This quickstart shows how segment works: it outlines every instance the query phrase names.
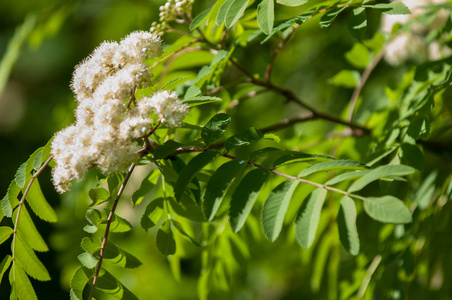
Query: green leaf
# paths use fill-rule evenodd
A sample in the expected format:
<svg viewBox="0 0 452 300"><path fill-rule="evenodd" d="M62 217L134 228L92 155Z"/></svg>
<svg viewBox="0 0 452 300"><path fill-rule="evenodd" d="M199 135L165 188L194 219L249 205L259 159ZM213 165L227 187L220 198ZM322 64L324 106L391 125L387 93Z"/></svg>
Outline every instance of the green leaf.
<svg viewBox="0 0 452 300"><path fill-rule="evenodd" d="M43 194L39 184L38 178L35 178L27 194L26 199L28 203L32 209L35 214L41 219L48 222L55 222L58 220L55 212L48 202L46 200Z"/></svg>
<svg viewBox="0 0 452 300"><path fill-rule="evenodd" d="M84 252L77 257L81 264L85 267L89 269L92 269L96 267L98 262L98 259L92 255L93 254L86 252Z"/></svg>
<svg viewBox="0 0 452 300"><path fill-rule="evenodd" d="M189 235L183 227L182 224L173 219L172 221L171 219L171 225L175 227L173 228L176 228L178 232L187 238L190 242L199 247L201 247L200 242L196 241L193 237Z"/></svg>
<svg viewBox="0 0 452 300"><path fill-rule="evenodd" d="M170 225L169 221L165 221L162 225L157 233L156 242L158 250L165 256L172 255L176 252L176 245Z"/></svg>
<svg viewBox="0 0 452 300"><path fill-rule="evenodd" d="M228 152L233 149L240 146L247 145L254 143L258 141L263 138L264 134L257 129L253 127L245 130L227 139L225 143L225 148Z"/></svg>
<svg viewBox="0 0 452 300"><path fill-rule="evenodd" d="M288 180L279 185L274 189L272 191L266 201L263 207L262 214L262 224L265 235L271 242L275 241L279 235L281 231L286 213L287 211L294 192L300 181L296 181Z"/></svg>
<svg viewBox="0 0 452 300"><path fill-rule="evenodd" d="M308 2L308 0L277 0L276 2L279 4L287 6L299 6L304 4Z"/></svg>
<svg viewBox="0 0 452 300"><path fill-rule="evenodd" d="M257 21L259 25L259 26L264 33L268 35L272 32L274 20L274 4L273 0L262 0L260 4L258 5L257 10Z"/></svg>
<svg viewBox="0 0 452 300"><path fill-rule="evenodd" d="M188 99L192 98L201 94L201 89L198 87L194 85L191 85L187 90L184 96L184 99Z"/></svg>
<svg viewBox="0 0 452 300"><path fill-rule="evenodd" d="M141 261L133 255L117 246L117 245L111 242L107 242L105 249L104 255L104 259L123 268L136 268L142 265ZM98 249L93 255L98 258L100 257L100 249Z"/></svg>
<svg viewBox="0 0 452 300"><path fill-rule="evenodd" d="M243 14L248 4L249 0L233 0L229 7L225 17L225 24L227 28L229 28L233 26Z"/></svg>
<svg viewBox="0 0 452 300"><path fill-rule="evenodd" d="M200 105L205 104L216 102L221 102L222 100L221 98L212 96L197 96L189 99L187 99L181 100L181 102L189 106L196 106Z"/></svg>
<svg viewBox="0 0 452 300"><path fill-rule="evenodd" d="M160 176L159 172L156 172L156 169L152 169L148 174L143 180L141 183L140 188L133 193L132 198L132 203L133 207L140 204L143 200L150 192L155 186L159 176Z"/></svg>
<svg viewBox="0 0 452 300"><path fill-rule="evenodd" d="M19 263L14 262L12 267L10 271L10 278L14 277L13 289L16 293L17 299L38 300L32 285L28 277Z"/></svg>
<svg viewBox="0 0 452 300"><path fill-rule="evenodd" d="M204 141L206 145L209 145L214 141L221 137L225 132L230 122L231 118L229 115L221 113L214 116L206 123L203 128L201 134L201 136Z"/></svg>
<svg viewBox="0 0 452 300"><path fill-rule="evenodd" d="M107 208L101 211L94 209L89 209L86 213L86 219L91 223L91 227L90 225L85 226L84 230L90 233L96 232L98 227L105 226L107 222L107 218L110 212ZM129 221L115 214L114 214L111 220L110 232L127 232L131 230L132 226Z"/></svg>
<svg viewBox="0 0 452 300"><path fill-rule="evenodd" d="M267 179L271 172L266 169L254 169L246 174L234 192L231 199L230 216L230 221L233 232L237 232L241 229L245 222L252 208L263 185Z"/></svg>
<svg viewBox="0 0 452 300"><path fill-rule="evenodd" d="M370 183L381 178L389 176L400 176L412 174L415 170L413 168L403 165L384 165L386 166L381 166L371 171L367 174L356 181L352 184L348 191L351 192L355 192L360 190L366 186Z"/></svg>
<svg viewBox="0 0 452 300"><path fill-rule="evenodd" d="M18 187L22 189L24 188L26 181L26 170L25 172L26 166L26 162L23 162L18 169L15 174L15 181Z"/></svg>
<svg viewBox="0 0 452 300"><path fill-rule="evenodd" d="M366 46L360 43L355 43L352 49L345 54L347 61L355 67L365 69L370 62L370 53Z"/></svg>
<svg viewBox="0 0 452 300"><path fill-rule="evenodd" d="M346 9L346 6L342 6L331 10L325 13L321 18L320 22L320 26L321 28L325 28L329 27L336 17L345 9Z"/></svg>
<svg viewBox="0 0 452 300"><path fill-rule="evenodd" d="M120 282L110 273L103 269L99 276L97 281L96 290L102 291L102 292L112 296L112 297L123 300L138 300L138 298Z"/></svg>
<svg viewBox="0 0 452 300"><path fill-rule="evenodd" d="M163 204L164 198L157 198L149 203L141 219L141 225L143 229L147 231L151 228L155 226L162 216L163 214Z"/></svg>
<svg viewBox="0 0 452 300"><path fill-rule="evenodd" d="M47 281L51 279L49 274L44 265L39 260L34 252L30 246L26 242L22 240L20 235L16 235L15 242L15 259L20 262L24 269L27 274L35 279L42 281Z"/></svg>
<svg viewBox="0 0 452 300"><path fill-rule="evenodd" d="M347 88L354 88L360 83L361 79L361 75L357 71L351 70L341 70L341 71L331 78L329 79L329 83L336 86L339 86Z"/></svg>
<svg viewBox="0 0 452 300"><path fill-rule="evenodd" d="M361 40L364 36L366 32L367 26L367 22L366 9L362 7L358 7L353 9L351 15L349 16L348 23L348 28L351 35L355 38L359 40Z"/></svg>
<svg viewBox="0 0 452 300"><path fill-rule="evenodd" d="M317 172L327 171L334 170L351 170L364 169L368 168L366 165L356 161L348 160L333 160L335 161L331 161L319 163L306 168L299 175L299 177L304 177Z"/></svg>
<svg viewBox="0 0 452 300"><path fill-rule="evenodd" d="M168 140L168 141L163 144L164 145L159 145L156 149L154 153L154 158L157 159L163 159L167 157L171 154L177 149L183 145L172 140Z"/></svg>
<svg viewBox="0 0 452 300"><path fill-rule="evenodd" d="M417 169L418 170L422 171L424 167L424 157L423 153L419 148L418 146L413 144L407 143L403 143L401 146L401 151L400 155L402 159L403 163L404 163Z"/></svg>
<svg viewBox="0 0 452 300"><path fill-rule="evenodd" d="M12 257L10 255L6 255L3 259L1 263L0 264L0 283L1 283L3 276L11 264L12 260Z"/></svg>
<svg viewBox="0 0 452 300"><path fill-rule="evenodd" d="M51 153L51 146L53 139L53 138L49 140L46 145L42 148L41 157L40 165L41 165L50 157Z"/></svg>
<svg viewBox="0 0 452 300"><path fill-rule="evenodd" d="M90 280L94 273L93 271L84 267L79 267L74 274L71 280L70 287L71 285L70 295L70 299L73 300L83 300L83 291Z"/></svg>
<svg viewBox="0 0 452 300"><path fill-rule="evenodd" d="M299 244L304 248L308 249L312 244L314 240L318 226L321 212L323 204L327 194L326 190L322 188L317 188L303 202L299 210L298 215L296 219L295 226L295 230L296 238Z"/></svg>
<svg viewBox="0 0 452 300"><path fill-rule="evenodd" d="M234 0L228 0L222 4L220 8L217 15L216 22L217 26L220 26L225 22L226 16L227 13L229 8L232 4Z"/></svg>
<svg viewBox="0 0 452 300"><path fill-rule="evenodd" d="M360 171L350 172L338 175L326 182L325 185L333 185L344 181L356 179L361 177L365 175L371 171L367 170L364 170L366 171Z"/></svg>
<svg viewBox="0 0 452 300"><path fill-rule="evenodd" d="M332 157L322 155L310 154L299 152L296 153L293 153L286 155L280 157L273 162L273 168L278 168L290 162L291 163L302 163L300 162L309 163L315 161L321 162L333 160L335 159Z"/></svg>
<svg viewBox="0 0 452 300"><path fill-rule="evenodd" d="M209 66L203 66L199 72L198 73L197 77L194 82L194 86L200 88L202 87L205 82L209 79L213 72L213 69ZM185 99L182 101L186 100L188 99Z"/></svg>
<svg viewBox="0 0 452 300"><path fill-rule="evenodd" d="M360 243L357 229L356 222L357 213L355 203L350 197L344 196L341 201L341 205L339 213L337 219L339 232L339 236L342 244L349 253L353 255L358 255L360 247Z"/></svg>
<svg viewBox="0 0 452 300"><path fill-rule="evenodd" d="M13 235L14 231L11 227L5 226L1 226L0 229L0 244L1 244L7 240L8 240L11 235L12 233Z"/></svg>
<svg viewBox="0 0 452 300"><path fill-rule="evenodd" d="M176 201L180 201L188 185L196 174L198 172L218 156L219 153L214 151L206 151L208 152L203 152L199 154L195 157L182 169L180 173L177 181L174 188L174 192Z"/></svg>
<svg viewBox="0 0 452 300"><path fill-rule="evenodd" d="M208 221L211 222L219 208L222 201L226 192L232 181L241 169L246 165L245 161L234 160L226 163L220 166L217 170L211 177L206 187L205 192L203 196L203 205L204 213Z"/></svg>
<svg viewBox="0 0 452 300"><path fill-rule="evenodd" d="M364 200L364 209L369 216L374 219L381 222L386 223L390 223L403 224L412 222L412 217L409 209L405 205L402 201L395 197L389 195L381 197L369 197Z"/></svg>
<svg viewBox="0 0 452 300"><path fill-rule="evenodd" d="M211 10L211 8L207 9L202 12L195 17L189 27L189 30L192 31L198 27L208 19L209 14Z"/></svg>
<svg viewBox="0 0 452 300"><path fill-rule="evenodd" d="M23 205L21 209L20 217L19 217L17 229L17 235L21 237L21 239L27 243L33 249L40 252L45 252L49 250L48 247L40 234L36 228L28 212L27 208ZM14 211L12 219L14 224L15 224L17 214L17 210Z"/></svg>
<svg viewBox="0 0 452 300"><path fill-rule="evenodd" d="M411 12L407 6L401 2L395 1L396 2L386 3L380 3L373 5L367 5L363 7L369 7L382 13L394 15L398 15L411 14Z"/></svg>
<svg viewBox="0 0 452 300"><path fill-rule="evenodd" d="M109 191L102 187L96 187L98 188L93 188L89 190L89 196L92 201L92 202L90 205L91 207L94 206L101 204L110 199L110 195Z"/></svg>

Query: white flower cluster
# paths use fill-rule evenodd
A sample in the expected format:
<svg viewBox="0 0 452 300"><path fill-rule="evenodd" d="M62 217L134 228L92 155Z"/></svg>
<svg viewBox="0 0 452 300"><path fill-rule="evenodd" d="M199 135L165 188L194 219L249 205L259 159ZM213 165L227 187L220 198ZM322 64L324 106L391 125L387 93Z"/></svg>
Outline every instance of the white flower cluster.
<svg viewBox="0 0 452 300"><path fill-rule="evenodd" d="M178 127L189 110L187 106L178 101L177 94L164 91L156 93L151 97L145 97L137 101L134 95L136 89L151 85L152 74L143 61L159 55L162 51L160 39L157 35L147 32L132 32L120 42L105 42L98 47L90 57L77 66L74 72L72 85L78 104L76 111L76 123L70 126L56 134L52 143L52 151L56 165L53 169L53 182L58 192L63 193L69 189L71 180L82 177L92 166L98 166L102 172L107 174L118 171L123 171L133 162L138 160L141 147L136 140L146 135L157 122L165 123L168 127Z"/></svg>
<svg viewBox="0 0 452 300"><path fill-rule="evenodd" d="M159 22L153 22L150 31L160 36L164 35L164 31L170 27L169 22L176 21L180 17L182 21L185 15L190 15L191 13L192 7L194 0L168 0L165 4L158 9L160 10L159 17Z"/></svg>
<svg viewBox="0 0 452 300"><path fill-rule="evenodd" d="M443 58L452 54L452 50L440 42L436 41L427 44L426 37L430 31L441 28L446 22L450 15L450 11L444 9L440 9L435 17L428 25L424 25L417 21L417 17L425 13L425 6L445 3L445 0L404 0L403 2L411 11L412 15L390 15L384 14L382 21L382 31L390 33L395 24L405 24L413 21L410 32L402 32L395 36L391 42L386 46L385 59L388 63L395 66L401 64L409 59L420 60L427 58L431 60L435 60Z"/></svg>

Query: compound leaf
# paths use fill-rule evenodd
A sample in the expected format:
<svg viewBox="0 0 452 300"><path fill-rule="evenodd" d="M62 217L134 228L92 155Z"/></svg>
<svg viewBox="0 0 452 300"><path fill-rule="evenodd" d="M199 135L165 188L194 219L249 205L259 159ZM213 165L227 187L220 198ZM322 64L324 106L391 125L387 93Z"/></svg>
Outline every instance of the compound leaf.
<svg viewBox="0 0 452 300"><path fill-rule="evenodd" d="M209 120L203 128L201 132L201 136L204 141L207 145L209 145L214 141L221 137L225 132L230 122L231 118L229 115L221 113L214 116Z"/></svg>
<svg viewBox="0 0 452 300"><path fill-rule="evenodd" d="M381 222L386 223L392 223L403 224L412 222L412 217L410 211L401 200L393 196L388 195L381 197L369 197L364 200L364 209L369 216L374 219Z"/></svg>
<svg viewBox="0 0 452 300"><path fill-rule="evenodd" d="M389 176L400 176L412 174L415 170L413 168L403 165L384 165L386 166L381 166L371 171L356 181L352 184L348 191L351 192L355 192L360 190L370 183L381 178Z"/></svg>
<svg viewBox="0 0 452 300"><path fill-rule="evenodd" d="M350 197L344 196L341 201L341 205L337 220L338 224L339 234L340 239L344 247L350 254L354 255L358 255L360 247L360 243L357 229L356 222L357 213L355 203Z"/></svg>

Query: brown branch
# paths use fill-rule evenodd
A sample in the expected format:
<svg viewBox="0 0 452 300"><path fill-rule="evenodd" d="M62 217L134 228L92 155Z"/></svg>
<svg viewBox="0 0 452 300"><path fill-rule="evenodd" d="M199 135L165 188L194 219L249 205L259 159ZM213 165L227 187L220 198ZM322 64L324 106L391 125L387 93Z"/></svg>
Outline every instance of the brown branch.
<svg viewBox="0 0 452 300"><path fill-rule="evenodd" d="M99 261L98 261L95 273L93 278L93 282L90 294L88 299L91 300L93 296L98 277L100 272L105 252L106 244L108 239L111 223L120 198L131 175L136 165L132 163L127 173L115 199L109 215L107 218L106 228L100 251Z"/></svg>
<svg viewBox="0 0 452 300"><path fill-rule="evenodd" d="M259 129L261 132L265 133L269 132L276 131L283 129L297 123L304 122L316 119L317 117L311 112L306 112L308 113L298 115L294 118L290 119L285 119L275 124Z"/></svg>
<svg viewBox="0 0 452 300"><path fill-rule="evenodd" d="M362 89L367 81L371 73L377 65L382 58L384 54L384 51L380 51L370 65L367 66L362 75L361 78L360 82L355 89L350 100L350 104L348 114L347 120L350 122L352 121L354 112L357 102L357 101Z"/></svg>

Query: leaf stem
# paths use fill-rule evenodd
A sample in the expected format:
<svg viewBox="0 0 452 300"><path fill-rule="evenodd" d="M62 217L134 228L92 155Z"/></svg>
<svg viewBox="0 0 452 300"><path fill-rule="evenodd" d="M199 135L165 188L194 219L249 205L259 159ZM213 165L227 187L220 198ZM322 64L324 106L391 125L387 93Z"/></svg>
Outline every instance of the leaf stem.
<svg viewBox="0 0 452 300"><path fill-rule="evenodd" d="M103 260L107 241L108 240L109 232L112 220L120 198L131 175L136 165L135 163L132 163L128 170L128 171L121 185L117 195L115 199L107 220L105 232L100 251L99 261L98 261L95 273L93 278L93 282L90 294L88 299L91 300L93 296L95 288Z"/></svg>
<svg viewBox="0 0 452 300"><path fill-rule="evenodd" d="M47 166L53 158L55 156L51 155L43 164L32 176L24 192L23 193L21 200L19 202L17 213L14 225L14 234L12 244L12 261L14 262L15 258L15 254L16 238L18 227L19 219L21 212L22 207L25 202L26 197L34 181ZM15 280L15 270L13 267L13 280Z"/></svg>

